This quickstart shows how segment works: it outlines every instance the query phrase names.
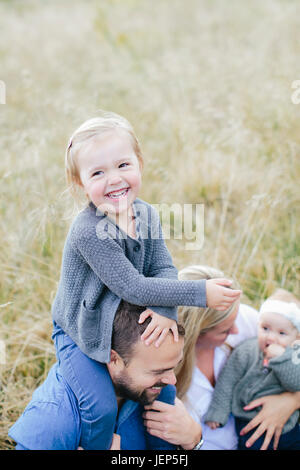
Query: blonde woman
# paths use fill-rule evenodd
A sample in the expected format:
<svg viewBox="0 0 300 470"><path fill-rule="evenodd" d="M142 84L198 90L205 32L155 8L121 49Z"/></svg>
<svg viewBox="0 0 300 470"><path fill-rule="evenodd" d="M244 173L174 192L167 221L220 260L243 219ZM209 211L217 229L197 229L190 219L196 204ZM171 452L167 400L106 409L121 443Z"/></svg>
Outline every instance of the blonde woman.
<svg viewBox="0 0 300 470"><path fill-rule="evenodd" d="M216 381L233 348L246 339L256 336L257 332L258 313L252 308L241 303L237 300L224 312L209 308L180 307L178 314L180 323L184 326L186 332L185 337L184 358L176 370L177 382L177 398L174 406L166 405L161 405L156 402L146 408L145 418L148 431L152 434L165 439L175 444L180 443L180 437L184 431L181 425L187 412L202 426L203 449L212 450L232 450L237 449L237 437L232 414L224 427L212 430L203 421L203 417L207 411L212 398ZM278 395L271 395L259 398L248 404L246 408L252 410L260 406L260 412L240 431L244 434L256 429L246 443L251 447L256 440L265 433L264 441L261 449L266 449L274 436L274 449L277 448L283 426L295 410L300 409L300 392L291 393L287 392ZM225 276L219 270L205 266L191 266L180 271L178 276L180 280L212 279ZM161 411L155 413L150 410ZM232 284L232 288L238 287Z"/></svg>

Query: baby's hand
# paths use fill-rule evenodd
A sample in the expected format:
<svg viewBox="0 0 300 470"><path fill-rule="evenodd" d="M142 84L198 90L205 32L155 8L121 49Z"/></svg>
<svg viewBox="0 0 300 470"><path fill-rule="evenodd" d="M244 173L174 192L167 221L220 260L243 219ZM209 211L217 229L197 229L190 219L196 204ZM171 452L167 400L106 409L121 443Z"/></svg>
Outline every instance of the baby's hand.
<svg viewBox="0 0 300 470"><path fill-rule="evenodd" d="M220 427L220 423L213 421L208 421L204 424L208 425L212 430L218 429L216 428Z"/></svg>
<svg viewBox="0 0 300 470"><path fill-rule="evenodd" d="M155 313L151 309L147 309L140 315L139 319L139 323L143 323L150 315L153 318L142 335L140 340L144 341L147 346L151 344L156 340L155 346L159 347L166 337L170 329L172 331L175 341L178 341L178 330L176 321Z"/></svg>
<svg viewBox="0 0 300 470"><path fill-rule="evenodd" d="M264 358L268 360L273 359L271 358L277 357L283 354L285 350L286 349L282 346L278 344L274 344L274 343L267 346L264 351Z"/></svg>
<svg viewBox="0 0 300 470"><path fill-rule="evenodd" d="M234 290L222 286L231 286L232 281L225 279L219 278L217 279L210 279L206 281L206 290L207 306L214 309L221 311L225 311L230 307L232 303L240 297L242 290Z"/></svg>

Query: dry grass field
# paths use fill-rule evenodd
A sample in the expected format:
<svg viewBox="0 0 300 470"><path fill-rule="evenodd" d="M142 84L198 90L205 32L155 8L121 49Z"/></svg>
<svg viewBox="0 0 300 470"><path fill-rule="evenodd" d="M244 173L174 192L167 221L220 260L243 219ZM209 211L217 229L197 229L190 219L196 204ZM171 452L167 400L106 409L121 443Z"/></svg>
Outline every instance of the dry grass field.
<svg viewBox="0 0 300 470"><path fill-rule="evenodd" d="M7 436L8 429L24 409L36 387L43 381L56 358L51 340L51 303L56 291L65 236L75 211L74 204L66 189L64 174L64 150L70 134L83 120L95 115L99 109L111 110L126 116L132 123L141 143L145 164L141 197L151 203L205 204L205 240L202 250L184 250L185 241L170 238L167 242L177 268L199 263L217 266L238 279L243 290L243 301L256 306L277 287L282 286L299 295L300 276L299 269L300 246L299 225L300 136L300 105L292 102L292 83L300 77L300 10L298 0L162 0L154 2L147 0L52 0L1 0L0 5L0 80L6 84L6 104L0 104L1 177L0 222L0 342L2 349L0 368L0 449L13 449L13 443Z"/></svg>

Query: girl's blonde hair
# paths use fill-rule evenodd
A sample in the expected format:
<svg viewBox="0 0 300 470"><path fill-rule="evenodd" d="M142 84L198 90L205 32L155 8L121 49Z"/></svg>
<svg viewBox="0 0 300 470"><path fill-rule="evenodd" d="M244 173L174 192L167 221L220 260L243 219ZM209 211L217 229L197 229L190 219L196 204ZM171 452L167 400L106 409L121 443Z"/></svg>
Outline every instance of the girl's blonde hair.
<svg viewBox="0 0 300 470"><path fill-rule="evenodd" d="M90 119L86 121L75 130L70 139L65 155L65 169L67 182L73 195L76 195L76 188L81 185L81 181L76 162L76 157L83 146L85 144L92 139L111 132L122 131L128 134L132 144L135 153L138 159L141 170L143 166L143 158L139 142L131 125L125 118L115 113L102 111L99 116Z"/></svg>
<svg viewBox="0 0 300 470"><path fill-rule="evenodd" d="M237 305L235 301L227 311L220 311L210 308L188 307L178 307L178 321L185 329L185 333L184 356L182 361L176 369L177 384L176 385L178 398L183 398L190 386L195 362L195 348L198 337L202 334L204 334L227 318L232 312ZM179 272L178 277L181 280L198 280L205 279L224 278L224 273L217 269L208 266L197 265L184 268ZM235 289L239 289L237 282L233 281L230 288Z"/></svg>

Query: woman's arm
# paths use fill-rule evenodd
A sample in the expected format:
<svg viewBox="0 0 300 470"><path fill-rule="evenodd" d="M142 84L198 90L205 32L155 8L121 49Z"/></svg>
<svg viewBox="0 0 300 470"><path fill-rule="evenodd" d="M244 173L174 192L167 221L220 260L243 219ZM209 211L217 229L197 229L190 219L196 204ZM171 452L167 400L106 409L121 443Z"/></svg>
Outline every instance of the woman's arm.
<svg viewBox="0 0 300 470"><path fill-rule="evenodd" d="M201 425L198 423L190 416L181 400L176 397L174 406L157 400L150 405L145 406L145 411L143 415L145 421L144 422L148 432L152 435L162 439L174 445L179 445L186 450L192 450L200 441L202 434Z"/></svg>
<svg viewBox="0 0 300 470"><path fill-rule="evenodd" d="M259 406L263 407L256 416L242 429L241 434L243 435L257 427L255 431L246 443L246 447L251 447L256 440L266 431L266 435L261 450L266 450L273 436L274 438L274 450L277 449L282 430L286 422L293 412L300 408L300 392L285 392L279 395L273 395L262 397L251 402L243 409L247 410L251 410ZM273 413L275 409L277 413Z"/></svg>

